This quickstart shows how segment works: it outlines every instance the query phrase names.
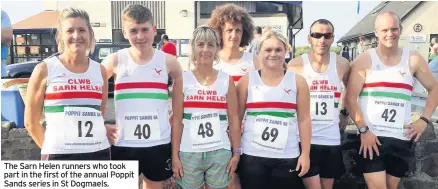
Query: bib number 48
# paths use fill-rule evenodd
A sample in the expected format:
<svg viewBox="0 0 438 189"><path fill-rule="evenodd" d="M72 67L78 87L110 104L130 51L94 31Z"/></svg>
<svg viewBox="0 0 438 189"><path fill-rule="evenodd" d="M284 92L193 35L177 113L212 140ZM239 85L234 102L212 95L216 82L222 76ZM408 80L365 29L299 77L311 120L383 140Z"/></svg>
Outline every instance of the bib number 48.
<svg viewBox="0 0 438 189"><path fill-rule="evenodd" d="M198 130L198 135L202 136L202 138L205 138L205 136L210 137L212 137L214 134L212 127L212 124L210 122L206 122L205 124L200 123Z"/></svg>

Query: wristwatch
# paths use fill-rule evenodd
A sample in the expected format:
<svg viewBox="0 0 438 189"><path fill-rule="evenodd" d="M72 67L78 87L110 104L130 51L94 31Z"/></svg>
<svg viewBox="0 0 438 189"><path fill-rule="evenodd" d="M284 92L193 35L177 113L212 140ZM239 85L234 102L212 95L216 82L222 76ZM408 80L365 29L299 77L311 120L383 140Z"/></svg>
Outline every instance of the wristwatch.
<svg viewBox="0 0 438 189"><path fill-rule="evenodd" d="M238 148L240 149L233 149L232 153L233 151L233 155L238 154L238 155L242 155L243 154L242 149L243 148Z"/></svg>
<svg viewBox="0 0 438 189"><path fill-rule="evenodd" d="M367 126L363 126L359 128L359 133L362 134L368 131L369 129L369 127Z"/></svg>
<svg viewBox="0 0 438 189"><path fill-rule="evenodd" d="M427 123L428 124L430 124L430 121L426 118L422 116L418 119L420 119Z"/></svg>

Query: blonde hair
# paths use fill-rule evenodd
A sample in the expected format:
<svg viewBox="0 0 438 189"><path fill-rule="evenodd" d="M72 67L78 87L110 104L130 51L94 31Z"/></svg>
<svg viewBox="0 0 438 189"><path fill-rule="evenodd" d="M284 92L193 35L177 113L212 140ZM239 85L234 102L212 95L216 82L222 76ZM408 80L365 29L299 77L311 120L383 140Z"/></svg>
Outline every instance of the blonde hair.
<svg viewBox="0 0 438 189"><path fill-rule="evenodd" d="M142 5L138 4L133 4L126 6L122 13L122 23L126 22L127 21L134 22L138 24L144 23L149 21L152 25L154 24L153 20L153 16L150 10L146 7Z"/></svg>
<svg viewBox="0 0 438 189"><path fill-rule="evenodd" d="M70 18L79 18L85 21L90 35L90 43L88 46L87 52L88 51L90 52L86 54L90 54L94 51L95 45L95 37L94 32L91 26L89 16L87 12L81 9L71 8L67 8L62 11L62 12L59 18L58 23L58 27L56 33L56 40L58 44L58 51L61 53L65 51L65 47L63 42L61 42L62 30L62 22Z"/></svg>
<svg viewBox="0 0 438 189"><path fill-rule="evenodd" d="M286 53L288 49L288 43L286 38L281 34L277 32L271 30L267 30L269 31L264 32L260 38L259 43L257 45L257 54L259 54L264 42L269 39L274 38L275 38L282 42L284 46Z"/></svg>
<svg viewBox="0 0 438 189"><path fill-rule="evenodd" d="M195 51L196 43L201 40L203 40L207 42L213 42L213 43L218 50L219 50L220 46L220 39L218 34L215 30L215 29L209 26L200 26L194 30L192 39L190 43L191 45L190 62L195 63ZM213 60L217 60L218 58L217 52Z"/></svg>

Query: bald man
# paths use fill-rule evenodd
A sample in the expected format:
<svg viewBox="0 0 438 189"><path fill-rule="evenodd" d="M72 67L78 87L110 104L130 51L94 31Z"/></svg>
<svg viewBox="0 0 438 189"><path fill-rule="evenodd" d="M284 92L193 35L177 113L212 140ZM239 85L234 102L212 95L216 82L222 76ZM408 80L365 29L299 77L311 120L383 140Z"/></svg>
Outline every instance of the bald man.
<svg viewBox="0 0 438 189"><path fill-rule="evenodd" d="M357 163L363 174L369 189L380 189L384 188L397 189L401 177L408 171L408 159L414 155L411 150L412 142L418 141L430 120L432 114L437 106L438 98L438 83L434 78L425 59L416 51L399 48L399 40L402 29L400 19L395 13L387 12L378 15L375 22L375 34L379 41L378 46L363 53L353 62L347 88L347 102L351 117L355 123L360 133L361 145L359 151L360 157ZM410 124L412 86L414 77L428 90L428 97L424 111L420 119Z"/></svg>

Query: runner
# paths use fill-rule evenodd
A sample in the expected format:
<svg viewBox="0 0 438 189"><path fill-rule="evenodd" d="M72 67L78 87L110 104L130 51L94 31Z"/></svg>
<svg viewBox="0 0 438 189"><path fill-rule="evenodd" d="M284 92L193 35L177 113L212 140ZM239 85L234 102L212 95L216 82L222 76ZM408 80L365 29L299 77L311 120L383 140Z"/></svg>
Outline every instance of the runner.
<svg viewBox="0 0 438 189"><path fill-rule="evenodd" d="M437 105L438 85L431 72L426 61L419 52L401 48L398 45L401 33L401 24L400 19L394 12L385 12L378 15L375 22L375 32L379 42L377 47L362 54L353 63L347 89L347 101L351 116L361 134L360 158L357 162L364 175L369 189L383 188L396 189L402 176L408 171L408 159L414 155L411 150L412 140L418 141L430 120L431 116ZM420 119L410 124L412 86L414 76L428 90L428 96L424 111Z"/></svg>
<svg viewBox="0 0 438 189"><path fill-rule="evenodd" d="M220 39L220 43L219 60L215 61L213 68L222 71L232 76L235 83L239 81L241 77L252 71L260 68L257 57L248 52L240 51L239 48L249 45L249 44L253 38L254 32L254 27L252 19L248 12L244 9L234 4L224 4L226 5L219 6L214 9L208 22L208 25L214 28L218 32ZM240 185L238 175L234 174L228 189L241 189Z"/></svg>
<svg viewBox="0 0 438 189"><path fill-rule="evenodd" d="M175 104L178 104L173 111L175 112L175 120L172 131L172 166L177 183L181 185L184 189L197 189L202 187L206 182L206 188L224 188L230 183L232 174L236 169L240 156L240 126L237 105L237 99L235 86L233 80L228 74L213 69L213 62L217 57L219 46L219 39L218 35L213 28L206 26L201 26L194 31L191 46L193 54L191 54L191 61L195 63L195 68L191 71L184 72L183 77L183 86L175 85L174 96ZM226 131L230 124L231 143ZM234 149L235 153L231 153L230 146Z"/></svg>
<svg viewBox="0 0 438 189"><path fill-rule="evenodd" d="M311 46L311 52L308 54L304 54L292 60L289 64L289 70L301 75L305 78L309 87L311 101L310 105L312 125L312 134L310 156L311 163L309 171L302 179L307 189L329 189L333 188L334 179L340 177L345 171L341 149L341 140L339 127L343 127L347 122L346 109L341 110L345 114L340 114L339 107L343 83L347 84L350 67L349 63L346 59L329 51L334 39L334 28L331 22L325 19L318 19L311 25L308 40Z"/></svg>
<svg viewBox="0 0 438 189"><path fill-rule="evenodd" d="M237 82L241 77L254 70L259 69L259 63L257 57L248 52L239 51L239 47L243 47L249 45L254 35L254 25L251 17L245 9L233 4L226 4L221 6L216 7L211 14L208 24L216 30L220 37L220 43L219 60L215 62L214 67L215 69L223 71L232 76L234 81Z"/></svg>
<svg viewBox="0 0 438 189"><path fill-rule="evenodd" d="M118 141L111 149L112 160L139 160L139 173L144 174L143 184L143 188L155 189L159 189L163 188L163 182L172 176L171 161L171 149L170 140L171 130L169 120L168 95L167 81L169 76L173 77L175 82L181 84L181 78L182 70L175 56L167 54L152 47L156 31L151 11L147 8L141 5L129 5L123 11L122 20L124 37L132 44L130 48L124 49L112 54L103 63L107 70L107 79L115 74L115 90L114 95L116 115L116 124L119 129L117 133Z"/></svg>
<svg viewBox="0 0 438 189"><path fill-rule="evenodd" d="M68 8L63 10L59 18L57 37L59 55L46 59L35 67L28 84L25 112L25 125L36 144L41 148L41 160L110 160L109 144L103 117L106 106L108 90L105 68L87 57L94 48L94 33L90 24L88 13L82 10L73 8ZM44 117L47 124L45 129L40 123L43 107L44 109Z"/></svg>
<svg viewBox="0 0 438 189"><path fill-rule="evenodd" d="M270 31L261 36L258 52L261 63L261 70L252 72L242 78L237 85L237 90L239 106L239 115L242 119L246 111L246 117L242 139L242 146L243 154L239 163L238 170L243 189L260 189L272 188L279 189L300 187L301 183L300 177L307 173L310 163L309 156L311 133L309 105L310 101L308 85L303 77L284 69L283 65L288 41L280 34ZM301 156L298 140L298 128L300 135L302 151Z"/></svg>

